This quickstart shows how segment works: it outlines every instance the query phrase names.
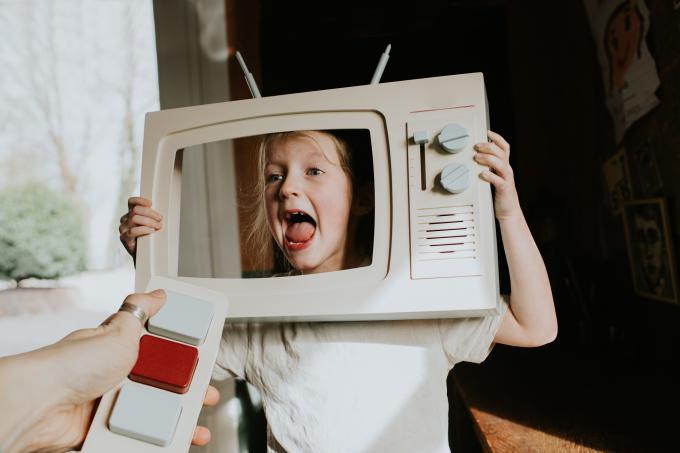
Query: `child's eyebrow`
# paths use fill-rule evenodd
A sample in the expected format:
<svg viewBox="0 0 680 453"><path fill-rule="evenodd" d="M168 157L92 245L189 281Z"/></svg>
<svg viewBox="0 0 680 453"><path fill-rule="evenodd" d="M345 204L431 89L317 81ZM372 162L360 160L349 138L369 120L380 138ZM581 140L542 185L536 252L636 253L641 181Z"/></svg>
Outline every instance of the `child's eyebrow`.
<svg viewBox="0 0 680 453"><path fill-rule="evenodd" d="M320 161L332 163L332 162L325 153L321 150L315 147L315 148L310 150L308 149L299 151L299 155L302 155L305 160L320 160ZM265 166L274 165L282 166L282 164L275 158L268 157Z"/></svg>
<svg viewBox="0 0 680 453"><path fill-rule="evenodd" d="M330 163L336 165L333 161L323 149L316 143L311 150L306 150L309 158L319 159L325 162Z"/></svg>

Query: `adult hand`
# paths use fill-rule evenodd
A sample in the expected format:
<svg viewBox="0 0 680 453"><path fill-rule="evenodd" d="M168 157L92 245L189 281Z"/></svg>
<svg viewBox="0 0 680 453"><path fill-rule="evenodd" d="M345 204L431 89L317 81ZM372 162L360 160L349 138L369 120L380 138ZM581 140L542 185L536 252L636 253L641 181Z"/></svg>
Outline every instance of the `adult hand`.
<svg viewBox="0 0 680 453"><path fill-rule="evenodd" d="M0 447L4 453L17 452L68 451L81 445L87 433L96 399L117 385L129 374L137 359L142 323L129 312L120 311L111 316L97 328L79 330L70 334L55 344L30 352L0 359L0 411L3 415L0 430ZM166 301L163 289L144 294L131 294L124 301L137 306L153 317ZM210 439L210 432L205 427L196 427L192 442L197 445L205 445ZM215 405L220 395L214 387L209 387L203 404Z"/></svg>

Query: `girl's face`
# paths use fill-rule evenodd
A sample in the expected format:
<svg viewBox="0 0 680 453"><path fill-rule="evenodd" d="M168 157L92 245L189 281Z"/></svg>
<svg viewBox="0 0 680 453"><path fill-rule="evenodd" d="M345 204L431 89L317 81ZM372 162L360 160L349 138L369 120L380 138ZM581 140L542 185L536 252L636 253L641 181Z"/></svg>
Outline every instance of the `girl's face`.
<svg viewBox="0 0 680 453"><path fill-rule="evenodd" d="M288 137L275 141L267 154L267 163L265 169L265 199L268 224L274 238L292 266L303 273L316 273L343 269L346 247L349 217L352 204L352 182L341 166L338 151L332 139L324 133L311 131L303 135Z"/></svg>

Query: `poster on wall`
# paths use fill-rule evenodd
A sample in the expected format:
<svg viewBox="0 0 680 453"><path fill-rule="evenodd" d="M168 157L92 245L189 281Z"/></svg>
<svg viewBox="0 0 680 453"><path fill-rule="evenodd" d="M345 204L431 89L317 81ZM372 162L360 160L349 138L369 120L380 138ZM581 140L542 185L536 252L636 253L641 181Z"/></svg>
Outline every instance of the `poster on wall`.
<svg viewBox="0 0 680 453"><path fill-rule="evenodd" d="M655 94L660 83L654 60L649 51L645 41L650 25L649 12L643 0L583 0L596 45L604 83L607 107L613 119L616 142L620 142L629 126L655 107L660 102Z"/></svg>

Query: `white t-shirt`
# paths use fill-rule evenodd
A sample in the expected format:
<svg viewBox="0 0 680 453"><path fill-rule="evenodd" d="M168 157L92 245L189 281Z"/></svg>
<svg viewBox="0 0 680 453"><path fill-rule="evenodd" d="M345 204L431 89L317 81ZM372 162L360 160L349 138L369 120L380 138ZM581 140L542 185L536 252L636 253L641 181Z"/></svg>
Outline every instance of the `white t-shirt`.
<svg viewBox="0 0 680 453"><path fill-rule="evenodd" d="M482 362L487 356L507 305L503 300L499 316L476 318L369 322L281 323L263 324L226 324L214 373L214 378L241 377L255 386L261 394L269 428L268 452L410 452L449 452L448 435L448 405L446 379L450 369L460 361Z"/></svg>

